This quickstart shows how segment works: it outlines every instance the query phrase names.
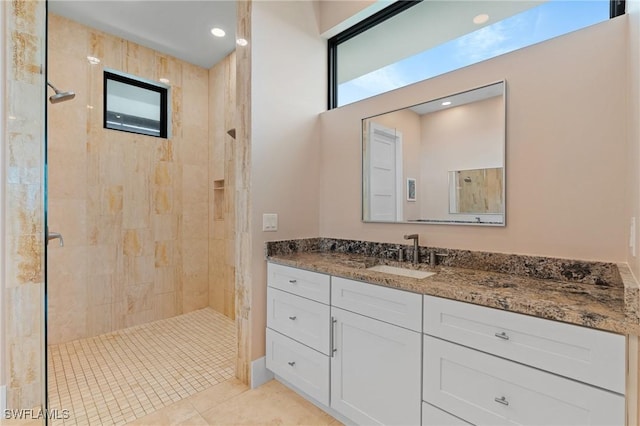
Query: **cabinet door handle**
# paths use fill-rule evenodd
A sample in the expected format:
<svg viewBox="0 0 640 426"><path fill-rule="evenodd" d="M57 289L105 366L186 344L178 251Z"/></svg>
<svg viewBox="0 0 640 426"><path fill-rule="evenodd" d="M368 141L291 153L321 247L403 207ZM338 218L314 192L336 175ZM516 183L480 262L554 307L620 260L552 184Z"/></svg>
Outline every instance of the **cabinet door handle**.
<svg viewBox="0 0 640 426"><path fill-rule="evenodd" d="M294 284L298 283L296 282L298 281L294 279L290 279L289 282L289 283Z"/></svg>
<svg viewBox="0 0 640 426"><path fill-rule="evenodd" d="M495 397L494 400L496 402L504 405L507 406L509 405L509 402L507 401L505 396L503 396L499 398L497 397Z"/></svg>
<svg viewBox="0 0 640 426"><path fill-rule="evenodd" d="M337 352L337 350L335 347L335 324L337 323L337 319L335 319L332 315L331 319L330 330L330 356L333 357L335 352Z"/></svg>
<svg viewBox="0 0 640 426"><path fill-rule="evenodd" d="M291 367L295 366L295 362L288 362L288 363Z"/></svg>
<svg viewBox="0 0 640 426"><path fill-rule="evenodd" d="M507 332L501 332L499 333L495 333L495 336L501 339L505 340L509 340L511 338L505 333Z"/></svg>
<svg viewBox="0 0 640 426"><path fill-rule="evenodd" d="M288 318L293 321L297 319L297 316L289 316Z"/></svg>

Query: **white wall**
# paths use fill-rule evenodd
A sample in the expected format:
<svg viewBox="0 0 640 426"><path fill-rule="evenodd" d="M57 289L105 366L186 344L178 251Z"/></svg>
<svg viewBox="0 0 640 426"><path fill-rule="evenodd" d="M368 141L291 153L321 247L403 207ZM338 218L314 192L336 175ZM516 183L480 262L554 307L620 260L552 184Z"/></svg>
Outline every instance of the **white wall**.
<svg viewBox="0 0 640 426"><path fill-rule="evenodd" d="M316 2L259 1L253 3L252 22L252 134L251 151L252 163L251 178L253 277L251 311L252 333L252 361L264 355L266 316L266 267L264 251L264 241L318 236L319 212L320 208L318 195L320 142L318 116L326 107L326 42L320 38L317 27ZM266 233L262 231L262 213L277 213L279 217L279 231Z"/></svg>
<svg viewBox="0 0 640 426"><path fill-rule="evenodd" d="M628 108L627 114L629 150L628 161L628 187L626 196L628 204L626 210L625 220L628 225L632 216L636 221L636 233L633 237L636 245L636 256L632 254L630 248L625 246L627 251L627 260L637 278L640 278L640 0L626 0L628 22L627 44L629 65L627 78L628 82L627 98Z"/></svg>
<svg viewBox="0 0 640 426"><path fill-rule="evenodd" d="M626 261L627 222L625 215L625 187L628 150L627 139L627 16L615 19L406 87L323 113L321 120L322 146L320 236L402 243L402 234L418 232L424 245L487 251L614 261ZM503 79L507 81L507 109L506 196L507 226L503 228L462 226L365 224L360 221L360 119Z"/></svg>
<svg viewBox="0 0 640 426"><path fill-rule="evenodd" d="M328 38L335 35L389 5L393 0L386 0L382 1L372 0L319 0L318 24L319 32Z"/></svg>

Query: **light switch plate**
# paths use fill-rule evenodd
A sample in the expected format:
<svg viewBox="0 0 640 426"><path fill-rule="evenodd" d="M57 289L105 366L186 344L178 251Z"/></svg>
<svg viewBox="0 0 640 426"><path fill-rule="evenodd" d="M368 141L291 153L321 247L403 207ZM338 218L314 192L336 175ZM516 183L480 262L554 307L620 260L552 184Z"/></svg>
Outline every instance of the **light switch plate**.
<svg viewBox="0 0 640 426"><path fill-rule="evenodd" d="M268 232L272 232L277 231L278 227L278 215L273 213L269 214L264 213L266 214L263 214L263 231Z"/></svg>

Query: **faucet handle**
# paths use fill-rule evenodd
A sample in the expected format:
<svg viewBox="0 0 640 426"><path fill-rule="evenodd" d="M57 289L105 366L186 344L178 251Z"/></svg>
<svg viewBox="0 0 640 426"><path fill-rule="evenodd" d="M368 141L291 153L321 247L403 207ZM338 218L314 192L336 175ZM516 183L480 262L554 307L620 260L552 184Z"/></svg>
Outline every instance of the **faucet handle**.
<svg viewBox="0 0 640 426"><path fill-rule="evenodd" d="M393 253L397 253L397 259L399 262L403 262L404 261L404 257L405 251L404 247L399 245L400 246L398 246L394 248L390 248L389 251Z"/></svg>

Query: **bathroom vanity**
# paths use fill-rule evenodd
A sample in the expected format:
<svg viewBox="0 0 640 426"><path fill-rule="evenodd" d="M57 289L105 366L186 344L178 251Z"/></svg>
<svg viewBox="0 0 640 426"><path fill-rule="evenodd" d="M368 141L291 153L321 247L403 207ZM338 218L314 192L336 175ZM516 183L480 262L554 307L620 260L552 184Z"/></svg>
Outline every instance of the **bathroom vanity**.
<svg viewBox="0 0 640 426"><path fill-rule="evenodd" d="M599 275L564 281L534 278L520 275L445 266L434 268L397 263L383 256L325 250L290 250L281 245L268 251L266 365L282 381L340 419L357 424L450 425L486 425L509 424L538 425L628 425L625 397L637 396L627 361L628 345L635 345L638 330L637 288L619 281L603 264L581 265ZM434 274L422 279L375 271L375 264L430 271ZM576 271L580 269L566 260L562 268Z"/></svg>

